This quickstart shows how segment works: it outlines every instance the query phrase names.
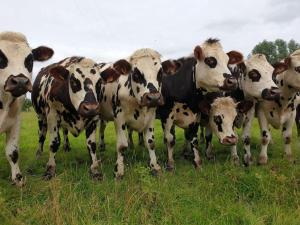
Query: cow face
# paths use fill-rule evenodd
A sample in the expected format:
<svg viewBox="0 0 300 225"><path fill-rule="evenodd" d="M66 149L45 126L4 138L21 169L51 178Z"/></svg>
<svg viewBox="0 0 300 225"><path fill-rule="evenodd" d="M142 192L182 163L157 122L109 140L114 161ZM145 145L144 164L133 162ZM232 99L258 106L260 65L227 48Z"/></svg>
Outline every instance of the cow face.
<svg viewBox="0 0 300 225"><path fill-rule="evenodd" d="M288 88L292 88L298 91L300 91L300 49L294 52L282 62L274 64L274 75L276 76L280 74L285 71L286 71L283 78L284 82Z"/></svg>
<svg viewBox="0 0 300 225"><path fill-rule="evenodd" d="M154 50L148 49L140 49L135 52L130 58L130 63L132 67L130 74L130 78L132 91L134 96L137 100L138 104L142 106L155 107L164 103L163 98L161 94L162 67L161 63L160 54Z"/></svg>
<svg viewBox="0 0 300 225"><path fill-rule="evenodd" d="M196 87L199 88L205 89L210 92L218 91L223 90L234 90L237 86L237 81L232 77L229 69L227 64L233 64L241 62L243 58L242 54L236 51L232 51L226 54L223 50L221 45L218 40L213 39L209 39L201 46L196 46L194 50L194 55L197 60L196 69L195 73Z"/></svg>
<svg viewBox="0 0 300 225"><path fill-rule="evenodd" d="M31 49L28 44L25 36L19 33L9 32L0 33L0 73L1 77L0 82L0 89L5 92L10 94L14 97L18 97L24 94L28 91L32 92L32 84L31 84L33 64L34 61L43 61L51 58L53 54L53 50L47 47L42 46L35 49Z"/></svg>
<svg viewBox="0 0 300 225"><path fill-rule="evenodd" d="M50 73L54 78L57 83L56 87L57 86L64 86L69 88L68 93L70 98L71 104L80 115L85 118L90 118L98 115L99 111L99 104L96 99L96 85L99 81L99 79L104 82L111 82L118 78L107 73L102 73L100 68L93 60L85 58L80 58L75 62L70 65L66 68L60 65L53 67L50 71Z"/></svg>
<svg viewBox="0 0 300 225"><path fill-rule="evenodd" d="M242 68L243 72L241 81L241 85L245 95L253 97L259 100L265 99L266 100L274 100L279 98L279 90L274 82L272 78L273 68L268 62L266 58L263 54L254 54L250 58L240 65L238 65Z"/></svg>
<svg viewBox="0 0 300 225"><path fill-rule="evenodd" d="M253 103L248 101L244 101L237 103L230 97L220 97L215 99L211 105L205 102L202 102L200 107L201 113L205 114L205 115L209 116L209 125L213 132L218 138L221 144L228 145L235 145L238 139L236 133L235 135L234 129L235 121L237 117L237 113L244 113L251 109Z"/></svg>

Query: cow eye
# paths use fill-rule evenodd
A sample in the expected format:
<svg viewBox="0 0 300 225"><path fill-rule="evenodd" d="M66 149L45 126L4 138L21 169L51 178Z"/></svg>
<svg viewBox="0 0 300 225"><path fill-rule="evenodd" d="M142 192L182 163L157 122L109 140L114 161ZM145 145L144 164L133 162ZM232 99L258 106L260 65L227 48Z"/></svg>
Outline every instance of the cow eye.
<svg viewBox="0 0 300 225"><path fill-rule="evenodd" d="M261 79L261 75L256 69L252 69L254 70L249 71L248 75L251 80L254 81L259 81L260 77Z"/></svg>
<svg viewBox="0 0 300 225"><path fill-rule="evenodd" d="M143 74L136 68L135 68L132 74L132 77L135 82L139 82L142 78L143 80Z"/></svg>
<svg viewBox="0 0 300 225"><path fill-rule="evenodd" d="M221 124L222 123L222 119L220 115L216 116L214 116L214 122L217 124Z"/></svg>
<svg viewBox="0 0 300 225"><path fill-rule="evenodd" d="M8 59L7 58L1 50L0 51L0 69L5 69L3 68L7 67L8 63Z"/></svg>
<svg viewBox="0 0 300 225"><path fill-rule="evenodd" d="M32 72L33 66L33 56L34 55L30 54L25 58L24 65L29 72Z"/></svg>
<svg viewBox="0 0 300 225"><path fill-rule="evenodd" d="M300 73L300 66L296 67L295 66L295 71L299 73Z"/></svg>
<svg viewBox="0 0 300 225"><path fill-rule="evenodd" d="M158 73L157 76L157 80L159 84L162 82L162 77L163 75L162 68L161 68Z"/></svg>
<svg viewBox="0 0 300 225"><path fill-rule="evenodd" d="M211 68L215 68L217 64L217 62L216 58L212 57L206 57L204 60L205 64L206 64Z"/></svg>

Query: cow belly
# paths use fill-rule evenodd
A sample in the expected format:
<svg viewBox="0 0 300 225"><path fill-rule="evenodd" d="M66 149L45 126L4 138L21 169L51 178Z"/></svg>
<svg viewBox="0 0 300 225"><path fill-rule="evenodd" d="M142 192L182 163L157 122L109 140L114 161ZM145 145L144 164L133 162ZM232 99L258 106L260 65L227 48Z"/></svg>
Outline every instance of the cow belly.
<svg viewBox="0 0 300 225"><path fill-rule="evenodd" d="M70 124L67 122L63 120L62 119L61 126L62 128L66 129L76 137L82 132L83 129L84 131L85 125L85 124L83 120L79 120L74 124Z"/></svg>
<svg viewBox="0 0 300 225"><path fill-rule="evenodd" d="M183 114L175 115L175 124L179 127L184 128L188 128L190 124L197 122L198 122L198 119L197 114L195 114L191 112L187 114Z"/></svg>
<svg viewBox="0 0 300 225"><path fill-rule="evenodd" d="M141 132L146 129L152 120L153 116L154 115L145 115L143 116L144 115L140 116L139 117L138 119L134 119L130 118L127 122L127 125L131 128L137 131Z"/></svg>

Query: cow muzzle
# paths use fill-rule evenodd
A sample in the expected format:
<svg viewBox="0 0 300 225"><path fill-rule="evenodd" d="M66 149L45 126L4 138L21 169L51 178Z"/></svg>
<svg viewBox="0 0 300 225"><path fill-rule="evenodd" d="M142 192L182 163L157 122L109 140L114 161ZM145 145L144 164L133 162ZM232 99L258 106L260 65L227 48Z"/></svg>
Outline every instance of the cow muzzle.
<svg viewBox="0 0 300 225"><path fill-rule="evenodd" d="M230 136L226 136L221 142L221 144L226 145L234 145L236 144L238 139L237 138L236 136L232 135Z"/></svg>
<svg viewBox="0 0 300 225"><path fill-rule="evenodd" d="M100 105L98 103L94 103L82 102L79 107L79 109L78 111L81 116L85 118L91 118L98 115L100 111Z"/></svg>
<svg viewBox="0 0 300 225"><path fill-rule="evenodd" d="M225 78L224 82L222 87L219 88L224 91L229 91L233 90L237 88L237 79L236 79L232 76Z"/></svg>
<svg viewBox="0 0 300 225"><path fill-rule="evenodd" d="M164 101L162 95L158 92L154 93L147 93L143 95L141 105L144 106L151 107L155 107L160 106L164 104Z"/></svg>
<svg viewBox="0 0 300 225"><path fill-rule="evenodd" d="M30 92L32 92L32 85L29 79L24 74L20 74L16 76L12 75L11 74L5 83L4 88L4 89L6 92L10 92L14 97L18 97L22 95L23 95L29 91Z"/></svg>
<svg viewBox="0 0 300 225"><path fill-rule="evenodd" d="M275 100L279 100L280 98L280 89L276 87L271 87L273 88L268 89L270 88L267 88L263 90L261 95L262 99L267 100L271 100L269 101Z"/></svg>

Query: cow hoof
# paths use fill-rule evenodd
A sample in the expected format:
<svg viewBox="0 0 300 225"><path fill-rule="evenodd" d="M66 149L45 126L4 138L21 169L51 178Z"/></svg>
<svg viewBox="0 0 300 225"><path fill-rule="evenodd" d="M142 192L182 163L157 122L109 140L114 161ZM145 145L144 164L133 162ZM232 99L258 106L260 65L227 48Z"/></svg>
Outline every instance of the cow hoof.
<svg viewBox="0 0 300 225"><path fill-rule="evenodd" d="M253 160L252 156L244 155L244 165L247 167L253 165Z"/></svg>
<svg viewBox="0 0 300 225"><path fill-rule="evenodd" d="M90 172L90 174L91 178L95 181L102 181L103 179L103 174L100 172L93 172L95 173Z"/></svg>
<svg viewBox="0 0 300 225"><path fill-rule="evenodd" d="M167 170L165 171L172 172L173 172L175 168L174 165L174 163L172 163L168 162L165 169Z"/></svg>
<svg viewBox="0 0 300 225"><path fill-rule="evenodd" d="M71 149L70 145L66 145L65 147L64 145L64 152L70 152L71 150Z"/></svg>
<svg viewBox="0 0 300 225"><path fill-rule="evenodd" d="M121 174L114 173L115 180L117 181L121 181L124 177L124 176L125 175Z"/></svg>
<svg viewBox="0 0 300 225"><path fill-rule="evenodd" d="M269 159L265 156L263 155L260 155L258 161L259 165L266 165L268 160Z"/></svg>
<svg viewBox="0 0 300 225"><path fill-rule="evenodd" d="M38 150L37 149L36 155L36 159L39 160L40 159L42 155L42 151Z"/></svg>
<svg viewBox="0 0 300 225"><path fill-rule="evenodd" d="M202 161L200 160L196 161L193 161L194 166L196 170L200 169L202 164Z"/></svg>
<svg viewBox="0 0 300 225"><path fill-rule="evenodd" d="M106 147L105 144L100 144L99 147L100 152L104 152Z"/></svg>
<svg viewBox="0 0 300 225"><path fill-rule="evenodd" d="M210 161L215 161L215 155L212 153L206 153L206 158Z"/></svg>
<svg viewBox="0 0 300 225"><path fill-rule="evenodd" d="M45 174L43 175L43 179L46 180L51 180L54 176L55 178L55 167L53 166L47 166L47 168Z"/></svg>
<svg viewBox="0 0 300 225"><path fill-rule="evenodd" d="M161 175L161 169L151 169L151 175L156 177Z"/></svg>
<svg viewBox="0 0 300 225"><path fill-rule="evenodd" d="M24 186L26 182L26 178L24 177L19 173L15 175L17 176L13 179L12 183L13 181L13 185L16 185L18 187L22 187Z"/></svg>
<svg viewBox="0 0 300 225"><path fill-rule="evenodd" d="M234 156L232 156L232 161L233 165L238 166L240 166L240 161L238 156L236 155Z"/></svg>
<svg viewBox="0 0 300 225"><path fill-rule="evenodd" d="M292 163L295 163L295 161L292 155L291 154L287 154L286 157L287 160Z"/></svg>

